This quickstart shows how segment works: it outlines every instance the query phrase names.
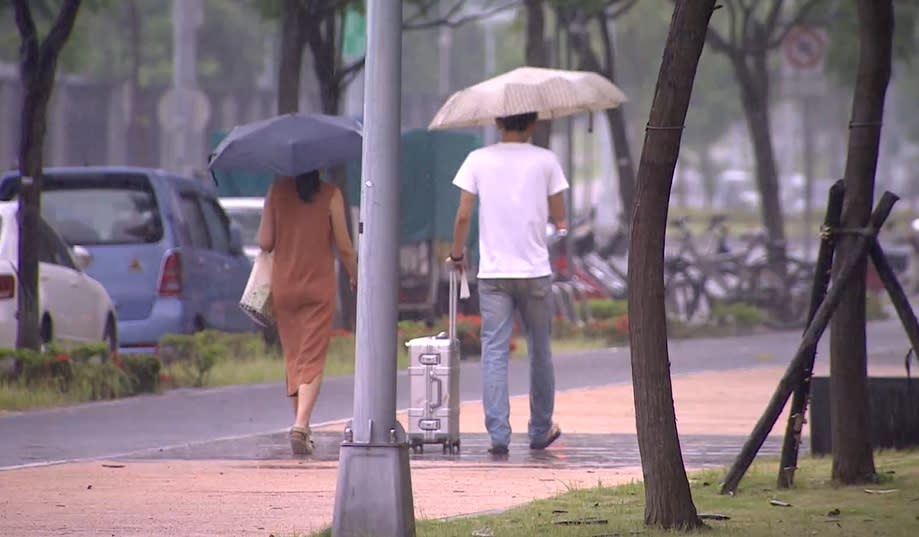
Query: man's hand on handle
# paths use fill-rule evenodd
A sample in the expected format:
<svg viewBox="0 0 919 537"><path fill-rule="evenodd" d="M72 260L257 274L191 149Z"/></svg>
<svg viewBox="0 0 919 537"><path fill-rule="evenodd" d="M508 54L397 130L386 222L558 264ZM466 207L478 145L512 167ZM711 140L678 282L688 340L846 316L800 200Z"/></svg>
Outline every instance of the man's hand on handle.
<svg viewBox="0 0 919 537"><path fill-rule="evenodd" d="M445 262L450 265L452 269L457 271L461 274L465 272L465 258L463 253L457 254L451 252L448 256Z"/></svg>

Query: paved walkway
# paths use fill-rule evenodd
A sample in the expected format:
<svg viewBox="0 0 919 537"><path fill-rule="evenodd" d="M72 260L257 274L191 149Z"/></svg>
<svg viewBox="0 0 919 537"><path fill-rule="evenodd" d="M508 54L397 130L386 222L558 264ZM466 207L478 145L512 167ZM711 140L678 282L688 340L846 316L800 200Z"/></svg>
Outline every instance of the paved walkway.
<svg viewBox="0 0 919 537"><path fill-rule="evenodd" d="M169 446L211 442L220 438L237 438L279 431L290 425L290 408L279 383L204 390L174 390L165 394L0 416L0 470L25 465L116 456ZM674 375L786 364L799 344L799 335L793 331L732 338L670 341L671 368ZM616 348L559 356L556 362L556 386L560 391L631 382L628 348ZM349 417L353 408L353 379L349 377L325 379L314 417L314 423L333 422ZM899 364L909 344L897 321L871 322L868 327L869 348L873 358L882 363ZM481 391L479 363L471 362L461 366L461 401L474 401L480 398ZM527 360L513 360L509 369L511 395L526 394L528 389ZM398 409L408 406L407 376L403 370L398 377ZM829 355L826 336L821 343L819 361ZM477 423L464 423L462 431L472 431L467 426L482 427ZM471 411L464 416L482 415L479 411ZM515 425L515 430L524 431L523 427Z"/></svg>
<svg viewBox="0 0 919 537"><path fill-rule="evenodd" d="M283 435L271 434L219 443L203 450L195 445L146 452L119 459L27 468L0 472L0 535L143 536L178 535L188 536L235 535L255 536L307 534L331 523L336 476L335 447L341 426L333 426L321 433L318 457L296 461L286 454ZM453 458L437 452L412 456L412 479L416 517L432 518L503 509L572 489L640 480L641 474L635 441L631 386L615 385L559 393L556 414L566 433L545 455L530 455L522 438L513 445L510 457L498 460L488 456L477 403L462 405L464 450ZM730 463L773 391L784 368L766 366L755 369L677 375L674 379L674 398L687 469ZM512 402L512 424L517 431L525 424L526 398L517 396ZM872 375L903 375L902 366L872 366ZM774 452L779 438L771 437L764 450ZM785 427L783 415L773 433Z"/></svg>

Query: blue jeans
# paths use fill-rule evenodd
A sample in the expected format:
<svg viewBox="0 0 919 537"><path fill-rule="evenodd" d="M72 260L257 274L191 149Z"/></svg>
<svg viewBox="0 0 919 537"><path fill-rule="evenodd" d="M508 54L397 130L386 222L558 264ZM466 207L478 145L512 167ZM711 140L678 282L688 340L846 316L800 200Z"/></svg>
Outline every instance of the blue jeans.
<svg viewBox="0 0 919 537"><path fill-rule="evenodd" d="M508 362L515 308L520 313L527 337L530 362L530 418L527 431L531 441L541 441L551 428L554 408L555 383L551 352L551 326L553 313L551 299L551 276L525 279L479 279L478 284L481 318L483 400L485 423L493 445L508 446L510 441L511 431L509 420Z"/></svg>

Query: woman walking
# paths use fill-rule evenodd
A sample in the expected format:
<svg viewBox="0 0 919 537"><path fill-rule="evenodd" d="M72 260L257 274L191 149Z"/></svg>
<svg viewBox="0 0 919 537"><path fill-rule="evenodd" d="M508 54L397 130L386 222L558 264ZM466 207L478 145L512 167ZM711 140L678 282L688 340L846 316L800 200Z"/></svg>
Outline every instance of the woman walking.
<svg viewBox="0 0 919 537"><path fill-rule="evenodd" d="M294 177L281 177L273 183L266 197L259 233L259 246L264 251L273 253L273 265L271 279L272 306L285 361L288 396L292 398L295 420L289 434L293 454L310 454L314 447L309 426L310 417L320 390L320 383L333 326L336 298L336 277L334 265L333 244L351 281L352 288L356 288L357 264L354 249L348 234L343 196L336 186L321 181L317 170Z"/></svg>

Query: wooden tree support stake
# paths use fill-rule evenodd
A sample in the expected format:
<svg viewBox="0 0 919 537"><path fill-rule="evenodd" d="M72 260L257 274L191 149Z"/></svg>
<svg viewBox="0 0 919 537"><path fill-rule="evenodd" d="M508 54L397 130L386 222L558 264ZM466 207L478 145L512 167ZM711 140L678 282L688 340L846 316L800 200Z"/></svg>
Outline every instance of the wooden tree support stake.
<svg viewBox="0 0 919 537"><path fill-rule="evenodd" d="M802 428L805 422L806 410L817 347L816 343L805 349L800 372L801 380L795 388L781 452L781 459L777 481L777 488L788 488L793 484L800 446ZM808 327L812 322L827 293L835 250L835 240L831 231L840 226L845 189L844 181L840 179L830 188L823 228L822 240L819 247L809 305L807 321Z"/></svg>
<svg viewBox="0 0 919 537"><path fill-rule="evenodd" d="M909 340L914 353L919 357L919 322L902 287L888 261L883 249L877 241L873 241L868 250L872 261L880 278L886 289Z"/></svg>
<svg viewBox="0 0 919 537"><path fill-rule="evenodd" d="M791 393L802 381L803 364L809 348L816 346L840 301L844 287L855 274L858 264L865 256L870 245L883 225L899 197L889 192L884 192L875 210L870 217L867 234L857 236L852 255L842 261L843 265L827 294L807 328L797 351L786 370L765 410L729 471L721 488L721 494L733 494L779 416Z"/></svg>

